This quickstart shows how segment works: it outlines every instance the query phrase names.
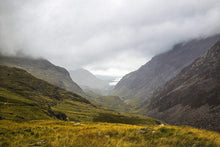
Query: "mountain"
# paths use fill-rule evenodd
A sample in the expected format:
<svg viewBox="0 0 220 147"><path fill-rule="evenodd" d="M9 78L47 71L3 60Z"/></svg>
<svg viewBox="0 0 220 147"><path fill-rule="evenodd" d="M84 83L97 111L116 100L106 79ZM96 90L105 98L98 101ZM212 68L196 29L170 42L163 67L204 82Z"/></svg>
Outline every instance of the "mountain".
<svg viewBox="0 0 220 147"><path fill-rule="evenodd" d="M146 100L150 98L155 90L159 87L164 85L168 81L178 74L182 69L190 64L197 58L203 55L214 43L220 39L220 35L214 36L202 39L196 39L186 42L180 43L174 46L172 50L161 54L154 57L148 62L137 70L124 76L115 87L112 94L124 97L130 99L134 102L141 103Z"/></svg>
<svg viewBox="0 0 220 147"><path fill-rule="evenodd" d="M118 112L93 105L89 101L74 93L65 90L33 76L24 70L19 68L4 66L0 65L0 141L0 146L104 146L102 147L109 146L220 146L220 133L203 130L201 130L186 126L174 126L163 124L160 121L144 116ZM116 104L121 100L116 97L112 97Z"/></svg>
<svg viewBox="0 0 220 147"><path fill-rule="evenodd" d="M0 109L0 120L11 120L20 122L32 120L52 120L56 119L65 120L75 121L82 122L80 121L99 122L105 122L133 124L160 124L160 122L148 117L117 112L109 109L101 108L92 104L86 99L74 93L65 90L33 76L29 73L21 69L17 68L4 66L0 65Z"/></svg>
<svg viewBox="0 0 220 147"><path fill-rule="evenodd" d="M72 80L67 70L61 67L57 66L54 65L47 60L43 59L34 59L26 57L5 56L2 55L0 55L0 65L5 65L7 66L20 68L25 70L32 74L34 76L38 78L46 81L57 86L66 90L80 94L84 94L83 90L74 82Z"/></svg>
<svg viewBox="0 0 220 147"><path fill-rule="evenodd" d="M56 106L61 104L66 101L73 102L78 109L82 106L80 105L85 105L88 107L92 107L90 102L84 98L74 93L70 92L48 83L44 81L33 76L27 72L21 69L4 66L0 65L0 104L1 108L0 113L0 118L12 120L21 120L44 119L51 119L56 118L66 120L67 118L65 111L57 109Z"/></svg>
<svg viewBox="0 0 220 147"><path fill-rule="evenodd" d="M0 66L0 139L0 146L147 146L179 146L191 146L195 145L200 146L220 146L219 133L204 130L200 130L185 126L175 126L165 125L154 119L138 115L119 113L105 109L101 109L91 104L90 102L78 95L55 86L37 78L25 71L21 69L4 66Z"/></svg>
<svg viewBox="0 0 220 147"><path fill-rule="evenodd" d="M81 87L86 90L88 90L88 89L100 94L104 94L110 87L110 85L105 81L98 78L90 72L88 70L82 69L77 69L79 70L70 71L70 75L73 80Z"/></svg>
<svg viewBox="0 0 220 147"><path fill-rule="evenodd" d="M179 74L156 91L155 92L150 100L146 102L141 110L142 114L148 115L171 124L180 125L190 125L195 127L208 129L213 130L220 132L220 68L220 41L218 41L204 56L197 59L191 64L183 69Z"/></svg>

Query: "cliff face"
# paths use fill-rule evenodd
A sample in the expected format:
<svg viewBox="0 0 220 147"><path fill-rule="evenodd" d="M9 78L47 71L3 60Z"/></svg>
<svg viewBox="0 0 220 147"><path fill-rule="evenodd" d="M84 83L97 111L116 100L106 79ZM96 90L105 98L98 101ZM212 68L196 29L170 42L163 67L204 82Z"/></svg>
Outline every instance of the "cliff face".
<svg viewBox="0 0 220 147"><path fill-rule="evenodd" d="M136 71L129 74L122 78L116 86L113 92L114 95L118 95L130 99L137 99L136 101L140 103L150 98L155 90L159 87L164 85L168 81L179 73L182 69L190 64L197 58L203 55L214 43L220 39L220 35L215 36L203 39L192 40L188 42L178 44L174 46L172 50L154 57L151 60Z"/></svg>
<svg viewBox="0 0 220 147"><path fill-rule="evenodd" d="M0 64L3 65L20 68L25 70L30 73L34 76L38 78L46 81L57 86L66 90L80 94L83 94L83 92L81 88L74 82L72 80L67 70L61 67L53 65L53 64L48 61L44 59L34 59L22 57L18 57L4 56L0 55Z"/></svg>
<svg viewBox="0 0 220 147"><path fill-rule="evenodd" d="M153 117L171 124L184 125L189 125L194 126L199 128L203 128L213 130L220 131L220 67L220 41L218 41L204 56L197 59L190 65L185 68L175 77L171 80L167 82L164 86L155 91L151 99L144 104L141 109L141 112L146 115Z"/></svg>

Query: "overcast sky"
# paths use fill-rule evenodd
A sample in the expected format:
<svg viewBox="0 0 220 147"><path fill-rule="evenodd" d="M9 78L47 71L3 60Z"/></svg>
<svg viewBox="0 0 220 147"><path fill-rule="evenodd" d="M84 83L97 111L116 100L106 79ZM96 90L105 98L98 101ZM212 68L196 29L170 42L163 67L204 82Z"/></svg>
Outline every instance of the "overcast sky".
<svg viewBox="0 0 220 147"><path fill-rule="evenodd" d="M121 76L139 68L155 55L168 50L176 43L193 38L209 36L220 32L220 0L127 0L0 0L0 48L3 53L12 54L23 51L26 54L36 57L42 57L47 59L57 65L62 66L70 70L83 67L91 71L95 74Z"/></svg>

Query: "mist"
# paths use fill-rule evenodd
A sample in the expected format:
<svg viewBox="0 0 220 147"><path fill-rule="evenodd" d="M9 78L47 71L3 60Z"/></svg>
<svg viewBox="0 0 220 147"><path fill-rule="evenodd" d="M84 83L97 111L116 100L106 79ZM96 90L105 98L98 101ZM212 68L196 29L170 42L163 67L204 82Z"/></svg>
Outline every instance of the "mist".
<svg viewBox="0 0 220 147"><path fill-rule="evenodd" d="M215 34L220 33L220 0L187 0L183 1L177 0L170 0L166 1L160 0L156 1L150 0L139 0L135 1L129 0L111 0L107 1L99 0L88 1L82 0L68 0L64 1L58 0L46 0L42 1L34 0L22 0L16 1L14 0L0 1L0 48L2 54L11 55L21 55L44 58L49 60L55 64L66 68L72 70L79 68L85 68L98 75L115 76L122 76L132 71L137 69L148 61L154 56L163 52L170 50L174 44L196 38L204 38Z"/></svg>

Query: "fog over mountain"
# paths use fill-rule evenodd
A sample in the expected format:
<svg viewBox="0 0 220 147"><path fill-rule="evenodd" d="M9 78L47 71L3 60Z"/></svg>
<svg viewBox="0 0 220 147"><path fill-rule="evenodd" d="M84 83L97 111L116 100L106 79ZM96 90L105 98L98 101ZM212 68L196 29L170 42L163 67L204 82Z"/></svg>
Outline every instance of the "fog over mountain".
<svg viewBox="0 0 220 147"><path fill-rule="evenodd" d="M88 1L82 0L67 0L63 1L59 0L46 0L42 1L34 0L21 0L17 1L13 0L6 0L0 2L0 48L2 53L7 54L15 54L20 53L37 57L42 57L47 59L57 65L62 66L70 70L83 67L95 74L101 75L122 76L138 68L156 55L171 49L174 44L194 38L202 37L206 37L220 32L220 0L190 0L180 1L170 0L166 1L160 0L156 1L150 0L140 0L136 1L130 0L111 0L107 1L99 0Z"/></svg>
<svg viewBox="0 0 220 147"><path fill-rule="evenodd" d="M220 41L219 41L209 49L204 56L198 58L191 64L185 68L175 77L169 81L162 87L155 91L153 95L150 100L142 104L142 113L147 114L147 115L158 119L170 124L181 125L189 125L194 126L199 128L203 128L213 130L220 132L220 75Z"/></svg>
<svg viewBox="0 0 220 147"><path fill-rule="evenodd" d="M100 79L98 78L90 72L84 69L76 69L78 70L70 71L70 75L73 80L74 81L78 84L80 85L80 87L87 89L85 88L96 89L103 90L109 88L110 86L108 82Z"/></svg>
<svg viewBox="0 0 220 147"><path fill-rule="evenodd" d="M194 39L190 41L180 43L175 45L172 50L158 55L154 57L148 62L142 66L137 70L126 75L118 82L113 91L113 95L118 95L125 98L130 99L134 102L134 100L139 103L141 103L146 100L150 98L157 88L162 87L166 82L170 80L178 74L182 69L190 64L197 58L205 54L206 51L213 46L216 42L220 40L220 34L203 39Z"/></svg>

